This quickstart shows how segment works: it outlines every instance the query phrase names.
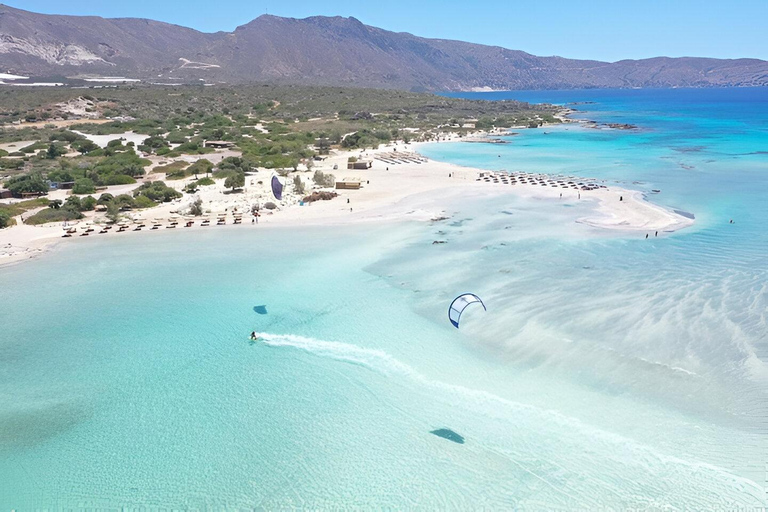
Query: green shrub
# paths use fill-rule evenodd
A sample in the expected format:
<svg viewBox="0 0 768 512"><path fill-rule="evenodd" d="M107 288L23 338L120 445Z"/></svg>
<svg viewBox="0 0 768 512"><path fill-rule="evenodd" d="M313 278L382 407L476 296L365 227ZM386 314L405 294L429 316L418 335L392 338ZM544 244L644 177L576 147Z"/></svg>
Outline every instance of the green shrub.
<svg viewBox="0 0 768 512"><path fill-rule="evenodd" d="M6 181L5 186L11 191L14 196L20 196L24 193L47 193L49 189L48 185L42 177L41 173L32 173L13 177Z"/></svg>
<svg viewBox="0 0 768 512"><path fill-rule="evenodd" d="M182 179L188 175L187 168L190 167L188 163L182 161L178 161L162 166L154 168L154 172L161 172L165 173L167 179Z"/></svg>
<svg viewBox="0 0 768 512"><path fill-rule="evenodd" d="M175 130L170 132L166 137L166 141L170 143L177 144L182 144L187 142L187 138L185 134L179 130Z"/></svg>
<svg viewBox="0 0 768 512"><path fill-rule="evenodd" d="M97 201L97 204L101 205L105 205L113 201L114 200L114 196L112 194L108 193L104 193L103 192Z"/></svg>
<svg viewBox="0 0 768 512"><path fill-rule="evenodd" d="M152 200L148 197L144 195L140 195L135 198L134 205L135 208L143 209L144 208L149 208L153 207L158 204Z"/></svg>
<svg viewBox="0 0 768 512"><path fill-rule="evenodd" d="M71 143L75 141L84 139L84 137L78 134L71 131L62 129L53 133L49 136L49 141L61 141Z"/></svg>
<svg viewBox="0 0 768 512"><path fill-rule="evenodd" d="M35 153L42 149L48 150L48 144L43 141L39 141L20 149L20 153L29 154Z"/></svg>
<svg viewBox="0 0 768 512"><path fill-rule="evenodd" d="M149 160L140 158L132 149L128 149L119 153L115 153L101 160L94 166L94 170L101 180L105 180L107 175L116 175L121 174L133 177L144 175L144 167L151 164Z"/></svg>
<svg viewBox="0 0 768 512"><path fill-rule="evenodd" d="M236 173L226 178L224 185L225 187L230 188L234 191L235 189L243 187L245 184L245 176L243 172L239 171L235 171L234 172Z"/></svg>
<svg viewBox="0 0 768 512"><path fill-rule="evenodd" d="M69 196L61 207L63 208L67 208L71 209L75 211L82 211L82 204L81 199L77 196ZM52 201L49 205L50 208L58 209L56 206L56 201Z"/></svg>
<svg viewBox="0 0 768 512"><path fill-rule="evenodd" d="M24 220L24 224L36 225L54 222L59 222L75 220L83 218L83 214L78 211L68 208L63 207L58 209L46 208L29 217Z"/></svg>
<svg viewBox="0 0 768 512"><path fill-rule="evenodd" d="M190 141L181 144L173 150L178 153L191 154L206 154L215 152L215 149L211 148L207 148L202 146L197 142Z"/></svg>
<svg viewBox="0 0 768 512"><path fill-rule="evenodd" d="M13 220L10 214L4 210L0 210L0 229L10 226Z"/></svg>
<svg viewBox="0 0 768 512"><path fill-rule="evenodd" d="M130 176L121 174L107 176L103 181L103 184L108 186L119 185L131 184L136 183L136 180Z"/></svg>
<svg viewBox="0 0 768 512"><path fill-rule="evenodd" d="M295 192L299 195L303 195L305 192L305 187L303 182L300 177L301 176L296 175L295 177L294 175L293 183Z"/></svg>
<svg viewBox="0 0 768 512"><path fill-rule="evenodd" d="M206 176L210 173L213 168L213 163L206 159L200 159L195 162L188 168L186 170L186 175L194 175L205 174Z"/></svg>
<svg viewBox="0 0 768 512"><path fill-rule="evenodd" d="M204 177L197 180L196 183L199 186L205 186L214 185L215 181L211 178L207 177Z"/></svg>
<svg viewBox="0 0 768 512"><path fill-rule="evenodd" d="M86 196L81 202L81 211L90 211L94 210L96 205L97 205L97 200L92 196Z"/></svg>
<svg viewBox="0 0 768 512"><path fill-rule="evenodd" d="M87 139L81 139L75 141L71 143L71 148L83 154L89 154L93 156L94 152L101 149L98 145L91 141Z"/></svg>
<svg viewBox="0 0 768 512"><path fill-rule="evenodd" d="M132 208L134 204L134 199L131 195L127 194L121 194L114 197L113 203L120 209L127 208Z"/></svg>
<svg viewBox="0 0 768 512"><path fill-rule="evenodd" d="M174 199L182 197L183 194L171 187L168 187L163 181L157 181L155 182L146 182L134 191L134 198L144 196L155 202L168 202Z"/></svg>
<svg viewBox="0 0 768 512"><path fill-rule="evenodd" d="M0 158L0 169L11 169L15 170L23 168L24 164L24 161L19 159L10 159Z"/></svg>
<svg viewBox="0 0 768 512"><path fill-rule="evenodd" d="M333 187L335 184L335 176L332 174L326 174L318 170L313 174L313 180L315 184L321 187Z"/></svg>
<svg viewBox="0 0 768 512"><path fill-rule="evenodd" d="M199 216L203 215L202 200L198 197L192 204L190 207L190 214L194 216Z"/></svg>
<svg viewBox="0 0 768 512"><path fill-rule="evenodd" d="M72 194L89 194L95 192L95 186L93 180L86 178L82 178L77 180L76 180L72 189Z"/></svg>

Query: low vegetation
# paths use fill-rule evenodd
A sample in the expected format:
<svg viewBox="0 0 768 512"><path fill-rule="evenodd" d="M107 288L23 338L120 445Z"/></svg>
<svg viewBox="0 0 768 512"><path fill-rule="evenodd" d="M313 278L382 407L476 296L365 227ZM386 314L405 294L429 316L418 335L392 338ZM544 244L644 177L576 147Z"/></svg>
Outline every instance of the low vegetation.
<svg viewBox="0 0 768 512"><path fill-rule="evenodd" d="M54 222L60 222L77 220L82 218L85 216L78 211L68 208L62 208L56 209L46 208L24 220L24 224L36 225Z"/></svg>
<svg viewBox="0 0 768 512"><path fill-rule="evenodd" d="M67 88L0 88L0 124L19 120L60 122L68 116L56 104L85 98L98 115L115 117L105 123L85 122L62 128L55 125L0 127L0 142L15 145L0 151L0 179L15 197L47 193L50 188L66 184L80 200L51 206L33 216L35 222L72 220L97 204L108 207L108 216L115 218L120 210L143 208L182 197L182 193L160 181L142 184L132 194L91 196L101 187L136 183L150 163L146 155L160 155L170 159L183 155L205 155L216 150L205 146L205 141L225 141L241 152L241 156L229 156L216 165L204 158L192 164L180 161L157 166L152 172L165 174L167 181L195 177L183 190L189 194L222 179L225 187L235 191L245 186L246 176L260 168L272 169L284 176L301 169L311 172L315 158L335 148L359 149L374 148L395 140L430 140L438 131L451 131L463 135L475 126L483 130L557 122L555 107L512 101L493 102L458 99L410 92L332 87L276 86L258 85L204 87L194 86L161 87L125 86L89 91ZM336 177L317 171L311 177L316 187L333 188ZM0 225L10 225L19 210L0 204ZM103 149L82 134L115 135ZM146 137L136 146L117 137L130 131ZM303 195L308 181L294 176L293 183L296 193Z"/></svg>
<svg viewBox="0 0 768 512"><path fill-rule="evenodd" d="M320 187L333 187L335 184L335 175L328 173L324 173L318 170L313 174L313 180L316 185Z"/></svg>
<svg viewBox="0 0 768 512"><path fill-rule="evenodd" d="M168 187L163 181L156 181L154 182L148 182L144 183L133 192L133 196L137 201L141 200L145 203L147 202L140 198L145 198L155 203L169 202L183 196L183 194L171 187Z"/></svg>

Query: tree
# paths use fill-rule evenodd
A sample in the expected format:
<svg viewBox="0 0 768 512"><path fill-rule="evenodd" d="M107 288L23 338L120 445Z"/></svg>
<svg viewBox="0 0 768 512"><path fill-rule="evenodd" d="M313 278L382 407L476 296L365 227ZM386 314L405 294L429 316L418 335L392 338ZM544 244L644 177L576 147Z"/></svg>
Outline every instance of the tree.
<svg viewBox="0 0 768 512"><path fill-rule="evenodd" d="M158 181L154 182L148 182L143 184L132 193L136 199L142 196L146 197L152 201L157 202L169 202L174 199L182 197L183 194L171 187L168 187L163 181ZM145 201L143 204L147 204Z"/></svg>
<svg viewBox="0 0 768 512"><path fill-rule="evenodd" d="M97 204L102 205L108 205L114 200L114 196L112 194L108 193L102 193L97 202Z"/></svg>
<svg viewBox="0 0 768 512"><path fill-rule="evenodd" d="M148 153L155 151L158 149L163 148L167 146L165 139L161 136L151 136L144 140L142 144L138 146L138 150Z"/></svg>
<svg viewBox="0 0 768 512"><path fill-rule="evenodd" d="M82 154L86 154L101 148L98 145L91 141L86 139L82 139L84 140L79 140L72 143L71 146L76 150Z"/></svg>
<svg viewBox="0 0 768 512"><path fill-rule="evenodd" d="M305 187L303 182L300 177L301 176L296 175L295 177L294 175L293 183L295 191L298 195L303 195L305 192Z"/></svg>
<svg viewBox="0 0 768 512"><path fill-rule="evenodd" d="M32 173L32 174L16 176L6 181L6 187L13 195L18 197L25 193L39 193L43 194L47 193L49 189L48 185L42 177L40 173Z"/></svg>
<svg viewBox="0 0 768 512"><path fill-rule="evenodd" d="M202 216L203 214L202 201L200 198L196 198L196 200L191 204L190 209L190 213L194 216Z"/></svg>
<svg viewBox="0 0 768 512"><path fill-rule="evenodd" d="M59 156L66 154L66 149L60 146L59 146L52 142L49 146L46 153L46 158L52 160Z"/></svg>
<svg viewBox="0 0 768 512"><path fill-rule="evenodd" d="M0 229L7 227L11 224L11 215L7 212L3 210L0 210Z"/></svg>
<svg viewBox="0 0 768 512"><path fill-rule="evenodd" d="M206 159L200 159L195 162L190 166L186 169L185 174L194 174L196 179L198 174L205 173L206 177L209 175L214 166L212 162Z"/></svg>
<svg viewBox="0 0 768 512"><path fill-rule="evenodd" d="M113 201L115 205L117 205L118 209L128 208L129 209L133 207L134 201L133 197L128 194L121 194L117 196L116 195Z"/></svg>
<svg viewBox="0 0 768 512"><path fill-rule="evenodd" d="M232 188L232 191L245 185L245 174L242 172L238 172L234 174L227 177L223 185L228 188Z"/></svg>
<svg viewBox="0 0 768 512"><path fill-rule="evenodd" d="M94 210L97 203L96 199L92 196L86 196L81 202L81 211L90 211Z"/></svg>
<svg viewBox="0 0 768 512"><path fill-rule="evenodd" d="M327 174L319 170L314 172L313 180L315 184L321 187L333 187L335 183L335 176L329 173Z"/></svg>
<svg viewBox="0 0 768 512"><path fill-rule="evenodd" d="M64 203L63 208L70 209L74 211L78 211L78 212L82 210L82 204L80 198L76 196L69 196Z"/></svg>
<svg viewBox="0 0 768 512"><path fill-rule="evenodd" d="M155 207L157 203L148 197L144 195L140 195L134 199L134 207L139 209Z"/></svg>
<svg viewBox="0 0 768 512"><path fill-rule="evenodd" d="M95 187L94 183L91 179L87 178L83 178L76 180L72 189L72 194L89 194L95 192Z"/></svg>
<svg viewBox="0 0 768 512"><path fill-rule="evenodd" d="M54 209L58 209L62 206L63 202L61 200L55 199L57 200L51 200L48 205L50 209L51 208Z"/></svg>
<svg viewBox="0 0 768 512"><path fill-rule="evenodd" d="M115 201L111 201L107 203L107 209L106 216L108 220L112 223L118 222L119 218L119 207Z"/></svg>

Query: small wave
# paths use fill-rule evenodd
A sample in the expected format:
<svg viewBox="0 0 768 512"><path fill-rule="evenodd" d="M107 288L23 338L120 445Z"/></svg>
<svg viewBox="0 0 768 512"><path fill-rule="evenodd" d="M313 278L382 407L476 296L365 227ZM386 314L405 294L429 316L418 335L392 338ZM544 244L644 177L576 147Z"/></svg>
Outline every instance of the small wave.
<svg viewBox="0 0 768 512"><path fill-rule="evenodd" d="M691 499L699 492L710 493L714 487L724 494L750 500L762 494L761 487L753 481L736 475L722 468L708 463L685 460L659 452L653 448L626 437L594 427L558 412L516 402L484 391L431 379L382 350L366 348L347 343L321 340L302 336L258 333L259 338L267 346L299 349L315 355L362 366L387 376L404 377L422 386L451 395L449 403L456 406L456 398L461 399L462 407L484 415L515 423L519 440L523 445L518 450L536 449L527 444L524 435L538 437L545 426L566 445L589 446L594 460L584 461L582 455L567 463L577 465L572 470L581 472L609 461L617 462L621 468L637 476L664 473L667 479L674 473L678 483L689 482L690 489L673 485L669 490L682 491ZM607 454L617 452L625 454L621 461L617 461ZM672 370L688 372L679 367ZM607 481L599 485L611 486ZM515 452L510 452L510 457L515 458Z"/></svg>

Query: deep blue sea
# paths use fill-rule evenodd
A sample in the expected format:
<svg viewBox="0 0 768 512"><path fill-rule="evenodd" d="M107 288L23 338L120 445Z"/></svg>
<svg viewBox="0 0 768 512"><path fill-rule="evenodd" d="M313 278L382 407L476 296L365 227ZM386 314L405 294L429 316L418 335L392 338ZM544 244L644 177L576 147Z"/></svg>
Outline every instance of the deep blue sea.
<svg viewBox="0 0 768 512"><path fill-rule="evenodd" d="M574 124L516 131L507 144L440 143L419 148L432 159L477 167L593 177L646 192L652 201L696 215L693 227L647 239L638 233L605 232L575 222L591 206L583 202L523 199L512 196L449 201L447 222L367 226L248 229L156 233L120 239L73 241L34 261L0 269L0 302L5 318L0 333L0 510L99 508L295 508L334 509L717 510L766 506L768 379L768 89L488 92L467 96L577 105L577 118L636 124L637 130L591 129ZM464 291L480 295L488 309L468 308L457 331L447 320L449 301ZM463 445L430 433L448 428L464 437ZM250 344L246 336L255 329L263 340Z"/></svg>

